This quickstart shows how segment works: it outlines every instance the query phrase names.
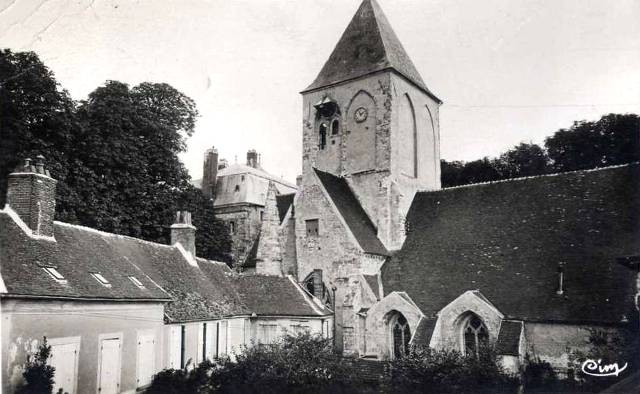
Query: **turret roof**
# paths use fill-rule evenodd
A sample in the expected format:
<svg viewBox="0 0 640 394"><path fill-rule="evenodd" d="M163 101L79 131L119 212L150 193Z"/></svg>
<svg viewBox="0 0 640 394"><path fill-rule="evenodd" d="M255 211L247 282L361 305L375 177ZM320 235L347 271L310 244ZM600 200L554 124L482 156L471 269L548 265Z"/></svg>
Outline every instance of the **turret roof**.
<svg viewBox="0 0 640 394"><path fill-rule="evenodd" d="M305 92L361 77L369 74L389 69L396 71L435 99L440 101L427 87L392 28L376 0L364 0L357 11L329 58L313 83L304 90Z"/></svg>

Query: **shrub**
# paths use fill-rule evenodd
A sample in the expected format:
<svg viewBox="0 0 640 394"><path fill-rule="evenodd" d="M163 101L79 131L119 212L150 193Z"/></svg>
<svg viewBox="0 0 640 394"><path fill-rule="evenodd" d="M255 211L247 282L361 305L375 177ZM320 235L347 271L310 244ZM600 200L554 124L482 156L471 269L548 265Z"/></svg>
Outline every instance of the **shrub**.
<svg viewBox="0 0 640 394"><path fill-rule="evenodd" d="M272 393L327 393L354 392L359 382L352 372L351 365L334 352L331 341L319 336L307 334L301 334L296 336L287 336L275 344L246 347L233 360L228 357L220 357L211 362L205 361L192 370L165 370L156 375L147 392L151 394L198 393L245 393L249 392Z"/></svg>
<svg viewBox="0 0 640 394"><path fill-rule="evenodd" d="M228 358L219 361L218 368L214 369L210 380L212 389L222 393L240 393L251 392L274 393L287 392L291 393L324 392L351 392L356 382L350 365L333 351L331 340L308 334L300 334L296 336L286 336L278 343L271 345L259 345L246 348L233 361Z"/></svg>
<svg viewBox="0 0 640 394"><path fill-rule="evenodd" d="M51 394L53 389L55 368L46 364L51 352L51 346L47 345L46 337L43 337L43 341L38 347L37 351L33 354L29 354L22 373L25 383L16 390L16 394Z"/></svg>
<svg viewBox="0 0 640 394"><path fill-rule="evenodd" d="M188 362L184 369L170 369L164 370L155 375L151 385L146 392L148 394L190 394L205 393L209 392L208 387L208 380L215 365L211 361L205 360L194 368L190 368L190 362Z"/></svg>
<svg viewBox="0 0 640 394"><path fill-rule="evenodd" d="M390 386L394 392L414 393L423 392L446 393L512 393L516 391L519 380L506 374L496 359L495 353L490 349L484 349L478 357L464 356L460 352L449 350L436 350L429 348L414 348L405 357L394 360L390 364Z"/></svg>

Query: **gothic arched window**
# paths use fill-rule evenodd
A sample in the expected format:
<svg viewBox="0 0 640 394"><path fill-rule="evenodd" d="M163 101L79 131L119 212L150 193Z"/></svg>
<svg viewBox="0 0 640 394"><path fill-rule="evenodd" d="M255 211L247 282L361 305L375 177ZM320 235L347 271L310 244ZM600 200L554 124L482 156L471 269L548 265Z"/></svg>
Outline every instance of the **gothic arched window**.
<svg viewBox="0 0 640 394"><path fill-rule="evenodd" d="M324 305L331 309L332 307L332 301L330 293L328 288L322 283L318 284L321 288L316 292L316 285L315 274L313 273L308 276L303 283L305 288L310 294L314 295L318 294L322 296L320 298Z"/></svg>
<svg viewBox="0 0 640 394"><path fill-rule="evenodd" d="M324 123L322 123L319 128L319 147L322 151L326 146L327 134L327 125Z"/></svg>
<svg viewBox="0 0 640 394"><path fill-rule="evenodd" d="M399 358L403 357L408 354L409 350L409 344L411 337L411 333L409 325L406 319L402 314L398 314L396 318L391 321L392 323L393 351L393 358Z"/></svg>
<svg viewBox="0 0 640 394"><path fill-rule="evenodd" d="M463 325L464 347L465 354L477 357L479 356L481 349L487 346L489 341L488 329L480 317L474 314L468 317Z"/></svg>

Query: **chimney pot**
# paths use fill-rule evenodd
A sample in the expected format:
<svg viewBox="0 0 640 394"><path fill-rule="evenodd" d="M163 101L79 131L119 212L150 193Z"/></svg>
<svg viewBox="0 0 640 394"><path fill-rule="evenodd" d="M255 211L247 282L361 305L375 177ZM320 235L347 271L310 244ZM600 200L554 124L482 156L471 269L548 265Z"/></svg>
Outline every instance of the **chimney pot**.
<svg viewBox="0 0 640 394"><path fill-rule="evenodd" d="M20 218L31 230L33 234L49 237L54 237L53 224L55 213L55 204L56 180L50 177L49 172L44 169L44 159L43 155L37 155L35 168L31 163L31 159L25 157L23 166L19 166L8 177L7 197L6 204L14 210Z"/></svg>
<svg viewBox="0 0 640 394"><path fill-rule="evenodd" d="M175 245L179 243L192 258L196 258L195 235L196 229L192 224L191 212L187 211L177 211L175 222L171 227L171 245Z"/></svg>
<svg viewBox="0 0 640 394"><path fill-rule="evenodd" d="M558 288L556 292L559 296L560 295L564 294L564 267L565 263L564 262L560 262L557 269L558 275Z"/></svg>

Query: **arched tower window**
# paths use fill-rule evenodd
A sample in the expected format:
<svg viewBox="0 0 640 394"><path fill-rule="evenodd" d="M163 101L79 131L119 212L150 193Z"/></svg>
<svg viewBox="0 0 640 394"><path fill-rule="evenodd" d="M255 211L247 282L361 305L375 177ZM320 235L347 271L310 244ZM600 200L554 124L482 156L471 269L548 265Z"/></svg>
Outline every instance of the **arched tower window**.
<svg viewBox="0 0 640 394"><path fill-rule="evenodd" d="M411 337L411 331L408 323L405 317L401 313L397 313L390 321L391 334L392 338L392 358L401 358L409 353L409 345Z"/></svg>
<svg viewBox="0 0 640 394"><path fill-rule="evenodd" d="M331 126L331 133L332 135L336 135L339 134L340 127L340 123L338 119L334 119Z"/></svg>
<svg viewBox="0 0 640 394"><path fill-rule="evenodd" d="M324 123L322 123L319 128L319 149L324 150L326 146L327 136L327 125Z"/></svg>
<svg viewBox="0 0 640 394"><path fill-rule="evenodd" d="M489 342L489 334L486 326L480 317L474 314L470 314L463 322L462 326L464 343L464 351L466 355L470 355L478 358L481 350L487 346Z"/></svg>

